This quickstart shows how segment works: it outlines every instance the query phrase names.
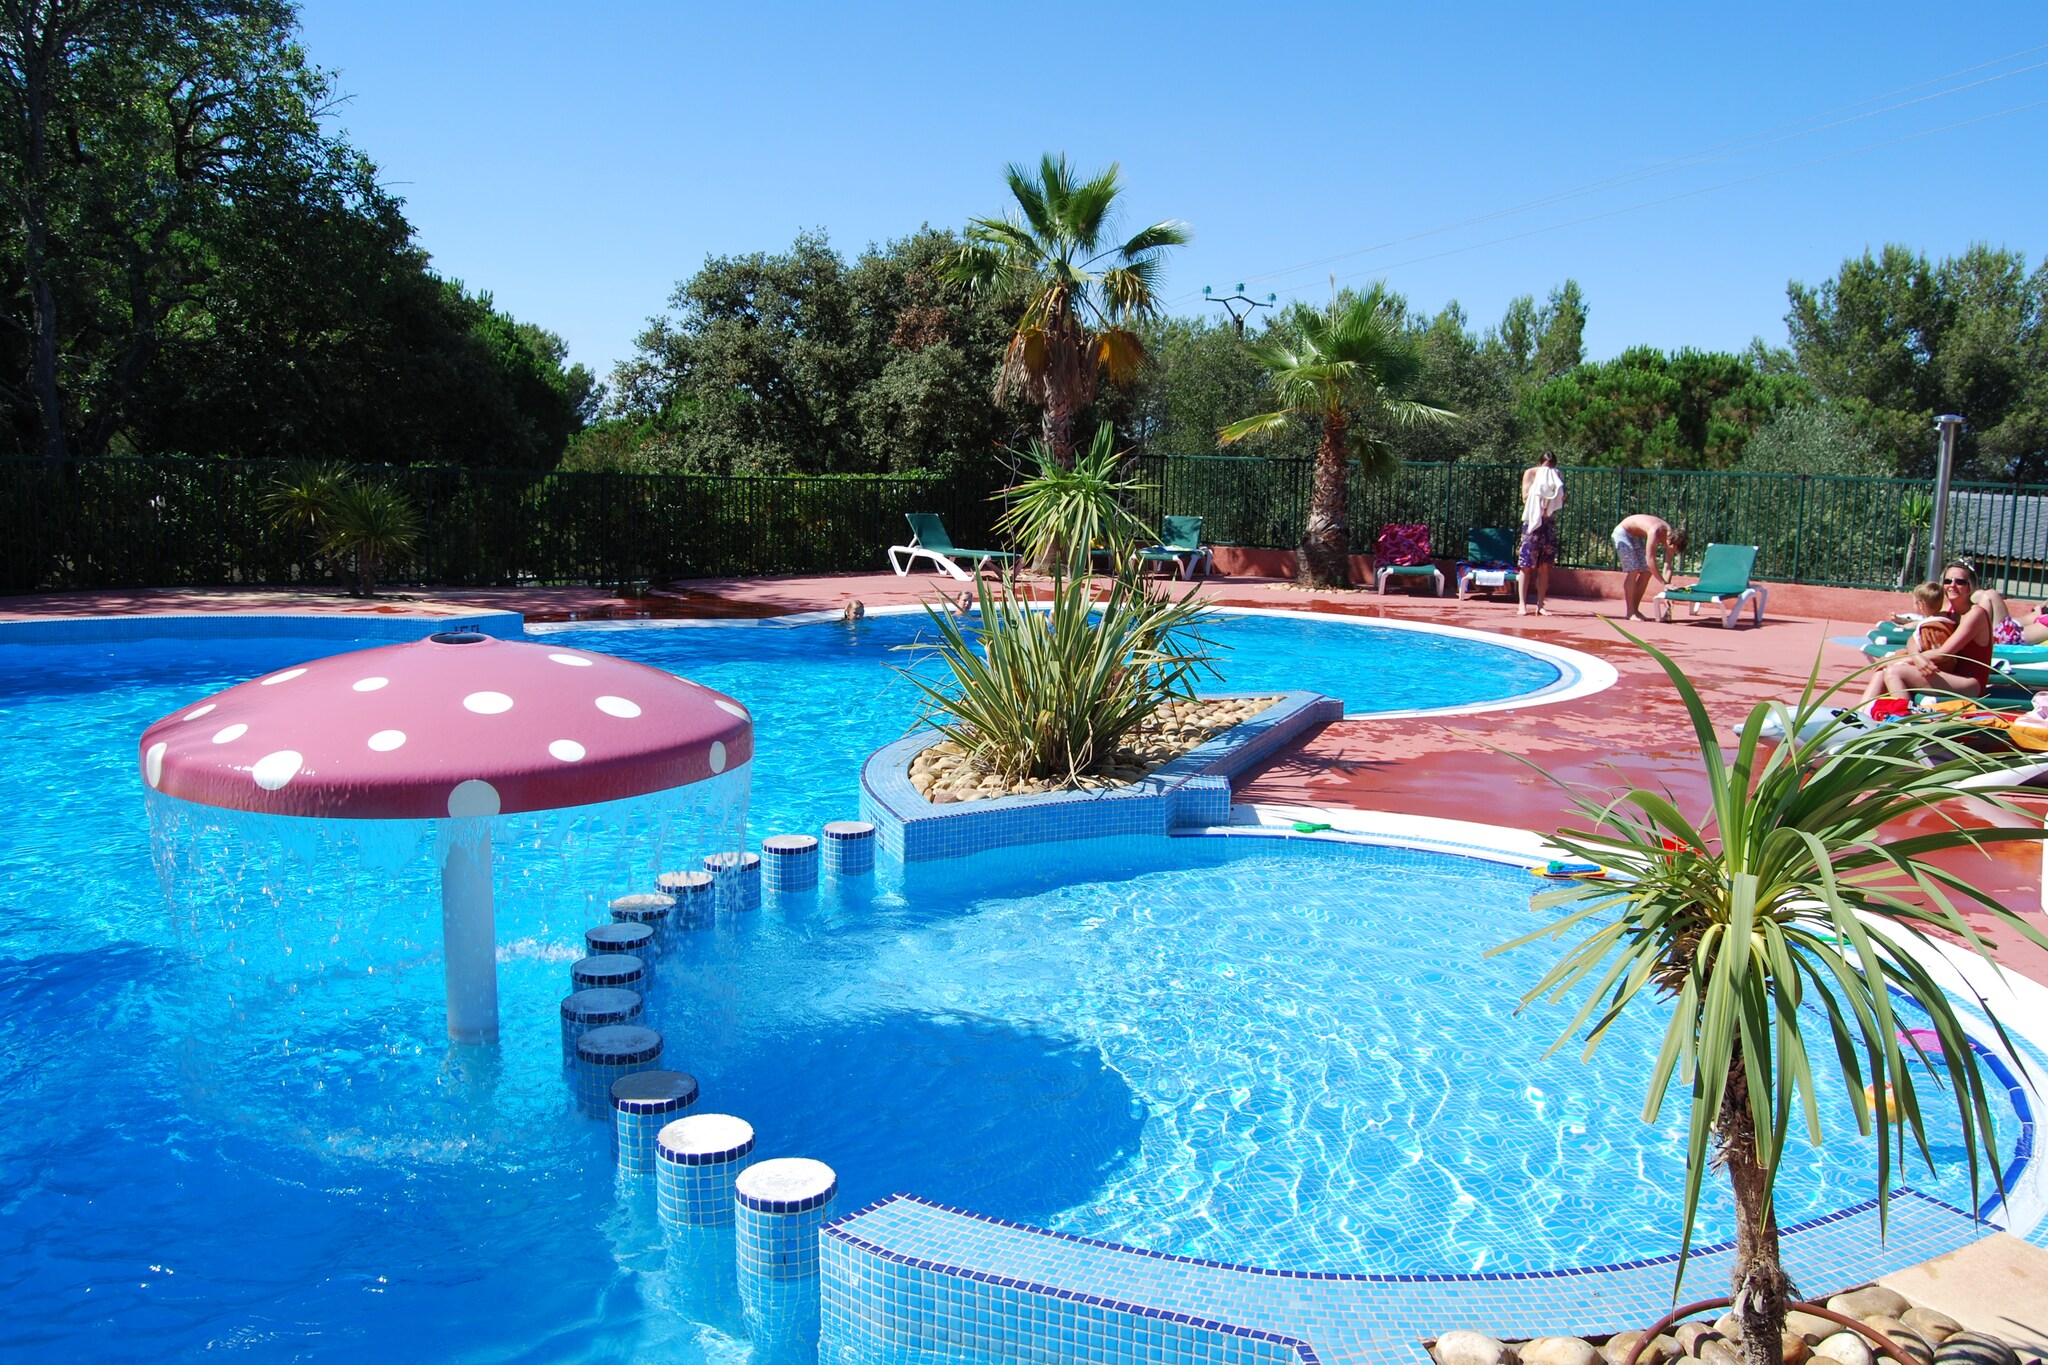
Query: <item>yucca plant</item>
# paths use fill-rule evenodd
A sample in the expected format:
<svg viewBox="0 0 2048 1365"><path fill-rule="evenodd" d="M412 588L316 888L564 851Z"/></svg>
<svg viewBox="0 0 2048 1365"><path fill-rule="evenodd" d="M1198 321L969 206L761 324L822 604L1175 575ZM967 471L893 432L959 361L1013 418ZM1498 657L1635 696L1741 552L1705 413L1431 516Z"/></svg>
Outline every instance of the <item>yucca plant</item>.
<svg viewBox="0 0 2048 1365"><path fill-rule="evenodd" d="M352 467L341 461L302 460L292 462L272 483L261 499L273 529L324 534L336 493L352 480Z"/></svg>
<svg viewBox="0 0 2048 1365"><path fill-rule="evenodd" d="M972 637L960 617L941 607L927 606L939 638L932 646L947 671L941 681L906 672L927 703L923 721L962 747L980 770L1014 781L1034 778L1072 787L1089 770L1107 764L1125 740L1171 699L1193 699L1196 679L1213 673L1208 643L1198 631L1209 614L1192 595L1176 599L1131 573L1115 576L1105 597L1097 601L1097 581L1086 577L1056 578L1046 603L1033 604L1009 577L979 581L980 636Z"/></svg>
<svg viewBox="0 0 2048 1365"><path fill-rule="evenodd" d="M1124 453L1116 450L1114 426L1106 422L1100 425L1087 450L1078 452L1071 467L1063 466L1042 443L1033 442L1030 452L1037 472L998 496L1010 504L995 528L1019 544L1032 564L1078 577L1092 572L1092 552L1098 547L1107 550L1113 563L1121 566L1138 540L1152 535L1143 522L1126 508L1125 499L1151 486L1120 477Z"/></svg>
<svg viewBox="0 0 2048 1365"><path fill-rule="evenodd" d="M384 564L413 550L423 529L417 508L403 492L384 483L365 479L345 481L332 495L325 523L323 550L338 559L352 558L356 566L357 590L364 597L374 596L377 576Z"/></svg>
<svg viewBox="0 0 2048 1365"><path fill-rule="evenodd" d="M1913 1055L1953 1092L1975 1188L1981 1155L1999 1175L1987 1088L1953 1003L1907 948L1942 934L1989 956L1985 941L1957 909L1967 903L1999 929L2048 948L2048 939L1983 889L1928 859L1949 850L2044 837L2036 817L2019 828L1965 829L1949 812L1967 796L2012 808L1999 788L1965 790L1965 779L1983 779L1991 762L1964 744L1966 726L1930 716L1855 731L1831 721L1802 743L1837 688L1820 693L1811 678L1795 708L1760 703L1743 721L1727 754L1696 690L1670 657L1629 635L1658 662L1683 699L1701 752L1709 799L1705 811L1687 815L1662 792L1634 788L1603 802L1572 792L1583 826L1559 830L1554 843L1609 874L1537 897L1537 909L1569 908L1569 914L1493 952L1573 936L1568 949L1522 1002L1585 997L1556 1047L1580 1035L1589 1056L1624 1013L1658 1011L1667 1016L1662 1049L1648 1078L1643 1120L1654 1121L1675 1083L1690 1094L1681 1278L1709 1162L1727 1169L1738 1219L1733 1285L1747 1365L1780 1365L1780 1337L1792 1286L1781 1263L1773 1194L1780 1153L1796 1113L1811 1144L1823 1141L1815 1068L1839 1070L1861 1135L1875 1133L1879 1210L1888 1204L1895 1150L1903 1162L1908 1136L1931 1166ZM1924 1012L1941 1042L1936 1059L1902 1036L1894 992ZM1893 835L1907 817L1932 815L1943 825L1929 833ZM1774 713L1792 737L1772 748L1765 740ZM1891 1096L1874 1117L1865 1081Z"/></svg>

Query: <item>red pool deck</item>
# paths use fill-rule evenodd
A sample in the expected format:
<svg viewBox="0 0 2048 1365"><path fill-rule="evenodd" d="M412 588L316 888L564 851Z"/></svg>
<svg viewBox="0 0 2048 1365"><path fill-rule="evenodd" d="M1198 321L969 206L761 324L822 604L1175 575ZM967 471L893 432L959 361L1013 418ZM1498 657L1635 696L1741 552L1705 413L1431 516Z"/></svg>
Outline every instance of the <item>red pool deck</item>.
<svg viewBox="0 0 2048 1365"><path fill-rule="evenodd" d="M1550 642L1602 657L1620 674L1615 687L1576 700L1462 717L1345 720L1329 726L1238 784L1240 802L1375 809L1549 831L1569 817L1569 803L1556 785L1516 760L1525 759L1574 784L1597 791L1628 784L1667 787L1684 810L1700 808L1699 754L1677 694L1652 659L1613 628L1622 604L1612 598L1553 599L1550 617L1519 617L1514 604L1353 592L1301 592L1270 579L1210 579L1193 589L1219 605L1435 622ZM871 607L924 601L962 586L933 576L874 574L762 579L695 580L628 598L590 587L400 591L368 602L329 592L114 591L46 594L0 599L0 620L171 612L343 612L449 614L481 608L516 610L535 620L765 616L840 608L853 599ZM1758 700L1795 697L1819 659L1822 680L1841 678L1861 657L1828 637L1861 635L1872 618L1876 594L1843 593L1838 617L1771 614L1763 626L1724 630L1711 615L1628 627L1678 660L1721 726L1731 726ZM1954 864L2043 926L2041 849L2024 843ZM2010 942L1998 944L2000 959L2038 981L2048 983L2048 952ZM2007 818L1980 804L1973 817L1991 823ZM1809 590L1800 605L1811 610L1818 595Z"/></svg>

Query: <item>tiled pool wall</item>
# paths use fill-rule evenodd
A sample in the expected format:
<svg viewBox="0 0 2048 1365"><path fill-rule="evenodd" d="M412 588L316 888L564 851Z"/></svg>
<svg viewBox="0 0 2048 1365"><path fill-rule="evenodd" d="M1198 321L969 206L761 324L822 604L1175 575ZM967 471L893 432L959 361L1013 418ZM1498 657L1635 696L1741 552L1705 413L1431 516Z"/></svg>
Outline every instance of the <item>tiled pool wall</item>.
<svg viewBox="0 0 2048 1365"><path fill-rule="evenodd" d="M917 792L907 773L914 757L944 737L930 732L909 736L877 751L866 761L861 776L863 818L875 826L881 847L904 864L959 857L1010 846L1134 835L1164 835L1177 828L1223 825L1231 818L1231 779L1268 759L1310 731L1344 716L1341 700L1306 691L1288 691L1265 710L1127 786L1102 790L1021 795L943 805L930 802ZM1210 700L1275 694L1265 691L1206 694Z"/></svg>
<svg viewBox="0 0 2048 1365"><path fill-rule="evenodd" d="M898 1194L838 1220L825 1229L821 1356L829 1360L1015 1359L1109 1365L1168 1365L1175 1362L1312 1361L1328 1365L1430 1365L1423 1341L1454 1327L1481 1327L1509 1339L1557 1333L1597 1334L1658 1316L1672 1305L1677 1255L1550 1271L1389 1274L1285 1271L1154 1252L996 1219ZM1908 1189L1894 1190L1884 1225L1874 1200L1782 1230L1785 1260L1804 1292L1819 1297L1958 1249L1980 1238L1986 1229L1963 1211ZM1688 1284L1724 1284L1732 1264L1733 1244L1696 1248L1687 1260Z"/></svg>
<svg viewBox="0 0 2048 1365"><path fill-rule="evenodd" d="M871 1210L862 1210L830 1227L822 1238L821 1359L871 1360L877 1355L955 1359L964 1352L983 1359L1129 1365L1319 1365L1311 1345L1288 1336L1004 1276L982 1273L891 1251L843 1228Z"/></svg>

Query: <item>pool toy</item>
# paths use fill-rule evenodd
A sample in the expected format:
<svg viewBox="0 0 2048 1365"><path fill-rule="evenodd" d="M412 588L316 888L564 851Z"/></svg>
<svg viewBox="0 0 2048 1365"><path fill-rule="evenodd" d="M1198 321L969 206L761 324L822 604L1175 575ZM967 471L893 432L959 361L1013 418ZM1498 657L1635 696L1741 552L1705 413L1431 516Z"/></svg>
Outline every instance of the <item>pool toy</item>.
<svg viewBox="0 0 2048 1365"><path fill-rule="evenodd" d="M1333 826L1329 823L1322 823L1299 821L1294 823L1292 827L1295 832L1304 833L1312 833L1332 830Z"/></svg>
<svg viewBox="0 0 2048 1365"><path fill-rule="evenodd" d="M1828 733L1828 748L1840 744L1867 728L1868 722L1862 714L1851 708L1823 708L1812 713L1793 736L1798 743L1808 743ZM1774 705L1764 722L1761 733L1767 740L1782 741L1787 737L1787 726L1793 715L1788 709Z"/></svg>
<svg viewBox="0 0 2048 1365"><path fill-rule="evenodd" d="M1606 870L1593 863L1552 860L1545 865L1528 868L1533 875L1550 879L1600 880L1607 876Z"/></svg>
<svg viewBox="0 0 2048 1365"><path fill-rule="evenodd" d="M1940 1035L1932 1029L1913 1028L1901 1031L1899 1035L1902 1042L1918 1045L1920 1051L1931 1057L1939 1057L1945 1055Z"/></svg>
<svg viewBox="0 0 2048 1365"><path fill-rule="evenodd" d="M2007 728L2008 736L2017 747L2032 752L2048 752L2048 691L2035 693L2033 709L2010 719Z"/></svg>
<svg viewBox="0 0 2048 1365"><path fill-rule="evenodd" d="M1891 1087L1887 1084L1883 1086L1881 1094L1875 1084L1864 1087L1865 1097L1870 1106L1873 1116L1888 1122L1892 1116L1893 1098Z"/></svg>

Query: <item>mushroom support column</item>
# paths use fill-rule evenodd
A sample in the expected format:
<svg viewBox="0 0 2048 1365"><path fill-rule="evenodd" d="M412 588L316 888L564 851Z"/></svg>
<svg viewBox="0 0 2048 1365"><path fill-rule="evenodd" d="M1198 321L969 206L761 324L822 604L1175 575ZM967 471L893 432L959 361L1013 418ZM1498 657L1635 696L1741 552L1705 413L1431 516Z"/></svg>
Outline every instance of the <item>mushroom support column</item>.
<svg viewBox="0 0 2048 1365"><path fill-rule="evenodd" d="M498 1018L495 921L489 820L468 818L447 820L443 828L448 840L442 877L442 905L448 1036L453 1042L468 1044L492 1044L498 1040Z"/></svg>

